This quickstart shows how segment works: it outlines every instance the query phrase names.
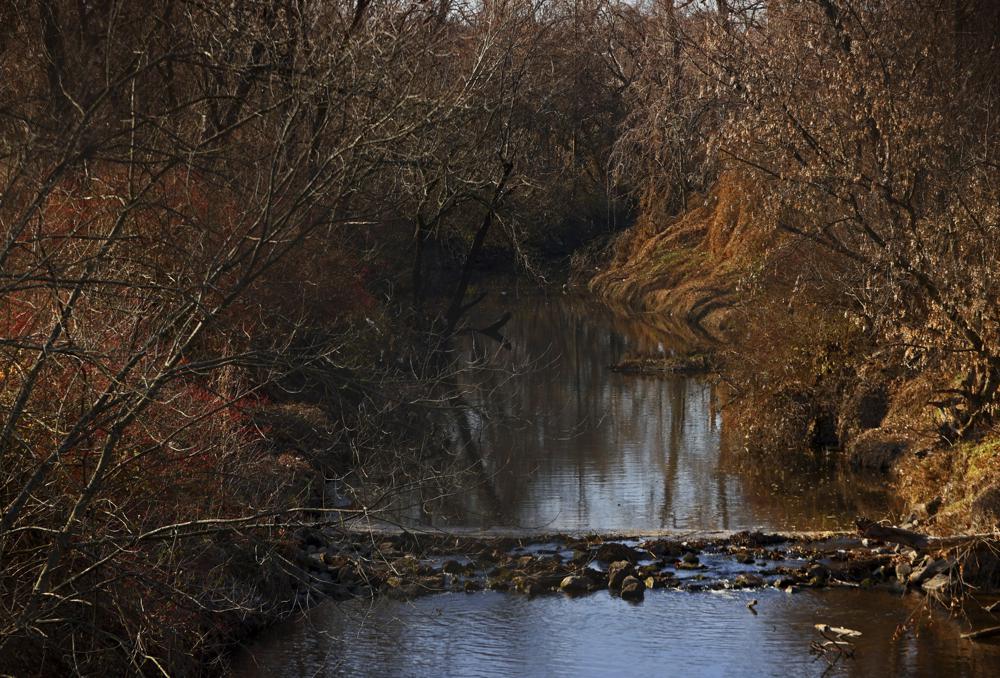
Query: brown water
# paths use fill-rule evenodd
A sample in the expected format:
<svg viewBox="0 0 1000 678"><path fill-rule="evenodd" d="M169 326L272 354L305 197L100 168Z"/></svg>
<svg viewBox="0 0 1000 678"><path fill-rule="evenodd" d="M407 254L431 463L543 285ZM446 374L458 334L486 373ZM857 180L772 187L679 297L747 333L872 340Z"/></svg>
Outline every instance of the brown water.
<svg viewBox="0 0 1000 678"><path fill-rule="evenodd" d="M591 303L570 297L530 297L514 300L509 296L480 311L486 325L505 305L516 312L506 332L515 349L496 358L495 370L466 383L469 403L491 401L492 419L470 410L466 453L476 469L476 485L438 500L411 496L404 513L410 522L444 526L603 531L829 528L843 526L858 512L879 518L888 508L878 489L838 471L821 457L750 466L725 446L719 407L709 382L693 378L656 379L618 375L606 369L627 352L669 352L671 344L639 322L625 320ZM842 589L791 594L772 589L735 592L650 591L638 606L601 592L578 600L553 595L535 598L492 592L443 594L405 602L382 600L323 604L306 618L269 632L237 660L237 676L643 676L675 674L685 676L821 676L829 667L808 652L818 622L862 630L855 657L825 675L850 676L1000 676L1000 646L961 641L959 623L921 609L922 598ZM752 597L759 600L755 616L745 606ZM905 626L919 618L919 632Z"/></svg>

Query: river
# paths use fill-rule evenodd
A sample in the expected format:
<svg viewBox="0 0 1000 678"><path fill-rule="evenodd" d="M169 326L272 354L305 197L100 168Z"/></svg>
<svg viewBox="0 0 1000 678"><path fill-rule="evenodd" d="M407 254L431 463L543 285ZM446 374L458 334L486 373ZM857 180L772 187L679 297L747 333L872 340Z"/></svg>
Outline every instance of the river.
<svg viewBox="0 0 1000 678"><path fill-rule="evenodd" d="M623 375L608 369L626 354L653 355L673 351L678 343L640 322L617 315L591 301L568 295L518 295L498 294L476 311L482 327L506 309L515 314L504 330L513 348L504 352L488 339L469 342L470 355L493 354L489 369L470 372L463 384L467 404L465 446L472 482L444 496L410 494L394 507L399 521L445 529L643 533L758 529L766 531L845 528L857 514L880 518L892 511L880 482L848 474L826 456L803 452L781 459L750 463L724 432L720 404L710 381L693 377L658 378ZM236 676L585 676L678 674L688 676L1000 676L1000 647L960 640L960 626L940 611L927 609L921 596L838 589L786 593L779 590L692 592L658 589L637 606L602 592L581 599L489 592L440 594L405 602L382 599L323 604L305 618L269 631L236 659ZM861 630L855 657L831 668L808 652L818 622ZM747 609L750 599L757 599L756 614Z"/></svg>

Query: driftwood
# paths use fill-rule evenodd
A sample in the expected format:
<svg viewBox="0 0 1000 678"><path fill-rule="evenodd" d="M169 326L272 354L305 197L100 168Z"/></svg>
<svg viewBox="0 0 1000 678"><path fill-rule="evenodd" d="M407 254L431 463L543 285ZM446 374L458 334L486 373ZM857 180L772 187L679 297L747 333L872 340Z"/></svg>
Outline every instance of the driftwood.
<svg viewBox="0 0 1000 678"><path fill-rule="evenodd" d="M976 640L1000 636L1000 626L993 626L962 634L960 638L965 639Z"/></svg>
<svg viewBox="0 0 1000 678"><path fill-rule="evenodd" d="M818 658L823 657L829 665L828 671L834 667L839 661L845 658L849 659L854 657L854 644L849 639L860 637L862 633L852 629L841 627L832 627L826 624L818 623L814 627L823 640L810 642L810 652Z"/></svg>
<svg viewBox="0 0 1000 678"><path fill-rule="evenodd" d="M834 627L822 623L818 623L813 626L818 632L829 640L835 640L838 642L843 642L844 638L859 637L863 635L860 631L843 627ZM829 638L830 634L837 638Z"/></svg>

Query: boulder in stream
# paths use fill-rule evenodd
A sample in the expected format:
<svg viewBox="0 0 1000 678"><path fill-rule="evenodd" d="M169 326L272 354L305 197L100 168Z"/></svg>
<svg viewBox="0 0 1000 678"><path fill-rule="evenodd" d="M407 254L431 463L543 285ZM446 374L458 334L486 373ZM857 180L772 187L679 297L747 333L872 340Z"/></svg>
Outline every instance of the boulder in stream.
<svg viewBox="0 0 1000 678"><path fill-rule="evenodd" d="M545 593L545 587L539 579L535 577L522 576L514 579L515 588L518 592L526 594L531 597Z"/></svg>
<svg viewBox="0 0 1000 678"><path fill-rule="evenodd" d="M612 563L608 568L608 588L612 590L620 590L626 577L634 577L635 573L634 567L630 562L622 560Z"/></svg>
<svg viewBox="0 0 1000 678"><path fill-rule="evenodd" d="M828 584L830 577L830 569L819 563L814 563L809 566L807 570L808 581L811 586L818 587L826 586Z"/></svg>
<svg viewBox="0 0 1000 678"><path fill-rule="evenodd" d="M634 564L650 555L648 554L623 544L615 542L605 542L597 549L596 556L596 560L607 563L612 563L618 561L627 561Z"/></svg>
<svg viewBox="0 0 1000 678"><path fill-rule="evenodd" d="M732 588L762 588L767 584L766 580L758 574L754 573L740 573L732 582Z"/></svg>
<svg viewBox="0 0 1000 678"><path fill-rule="evenodd" d="M641 544L645 549L658 558L663 559L669 559L671 563L677 558L681 556L684 551L683 547L678 542L665 539L659 539L655 540L649 540Z"/></svg>
<svg viewBox="0 0 1000 678"><path fill-rule="evenodd" d="M577 595L589 592L591 590L593 583L588 577L576 575L569 575L562 579L560 583L560 589L565 593L572 595Z"/></svg>
<svg viewBox="0 0 1000 678"><path fill-rule="evenodd" d="M703 567L698 557L695 553L689 551L685 553L676 564L676 568L690 570L702 569Z"/></svg>
<svg viewBox="0 0 1000 678"><path fill-rule="evenodd" d="M470 569L469 566L453 559L451 559L444 562L441 568L443 572L450 574L468 574Z"/></svg>
<svg viewBox="0 0 1000 678"><path fill-rule="evenodd" d="M621 588L621 596L624 600L635 601L640 601L644 599L645 585L641 580L631 575L624 578Z"/></svg>

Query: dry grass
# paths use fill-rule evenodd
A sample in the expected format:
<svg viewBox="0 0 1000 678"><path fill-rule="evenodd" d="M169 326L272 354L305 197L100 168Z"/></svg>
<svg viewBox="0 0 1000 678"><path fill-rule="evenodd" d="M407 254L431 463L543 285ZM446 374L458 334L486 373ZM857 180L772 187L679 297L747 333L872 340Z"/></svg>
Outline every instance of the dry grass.
<svg viewBox="0 0 1000 678"><path fill-rule="evenodd" d="M645 312L652 312L698 323L710 331L724 332L728 325L728 312L734 302L738 275L756 260L772 238L755 217L753 193L743 179L734 173L726 173L708 195L691 198L687 212L675 217L646 213L635 227L621 236L615 245L612 263L590 281L590 289L600 296Z"/></svg>
<svg viewBox="0 0 1000 678"><path fill-rule="evenodd" d="M1000 438L994 434L975 442L966 442L953 446L934 449L922 458L908 457L898 465L896 486L903 497L912 504L925 502L937 496L942 497L944 505L933 521L933 531L944 534L972 531L988 531L997 528L1000 520Z"/></svg>

